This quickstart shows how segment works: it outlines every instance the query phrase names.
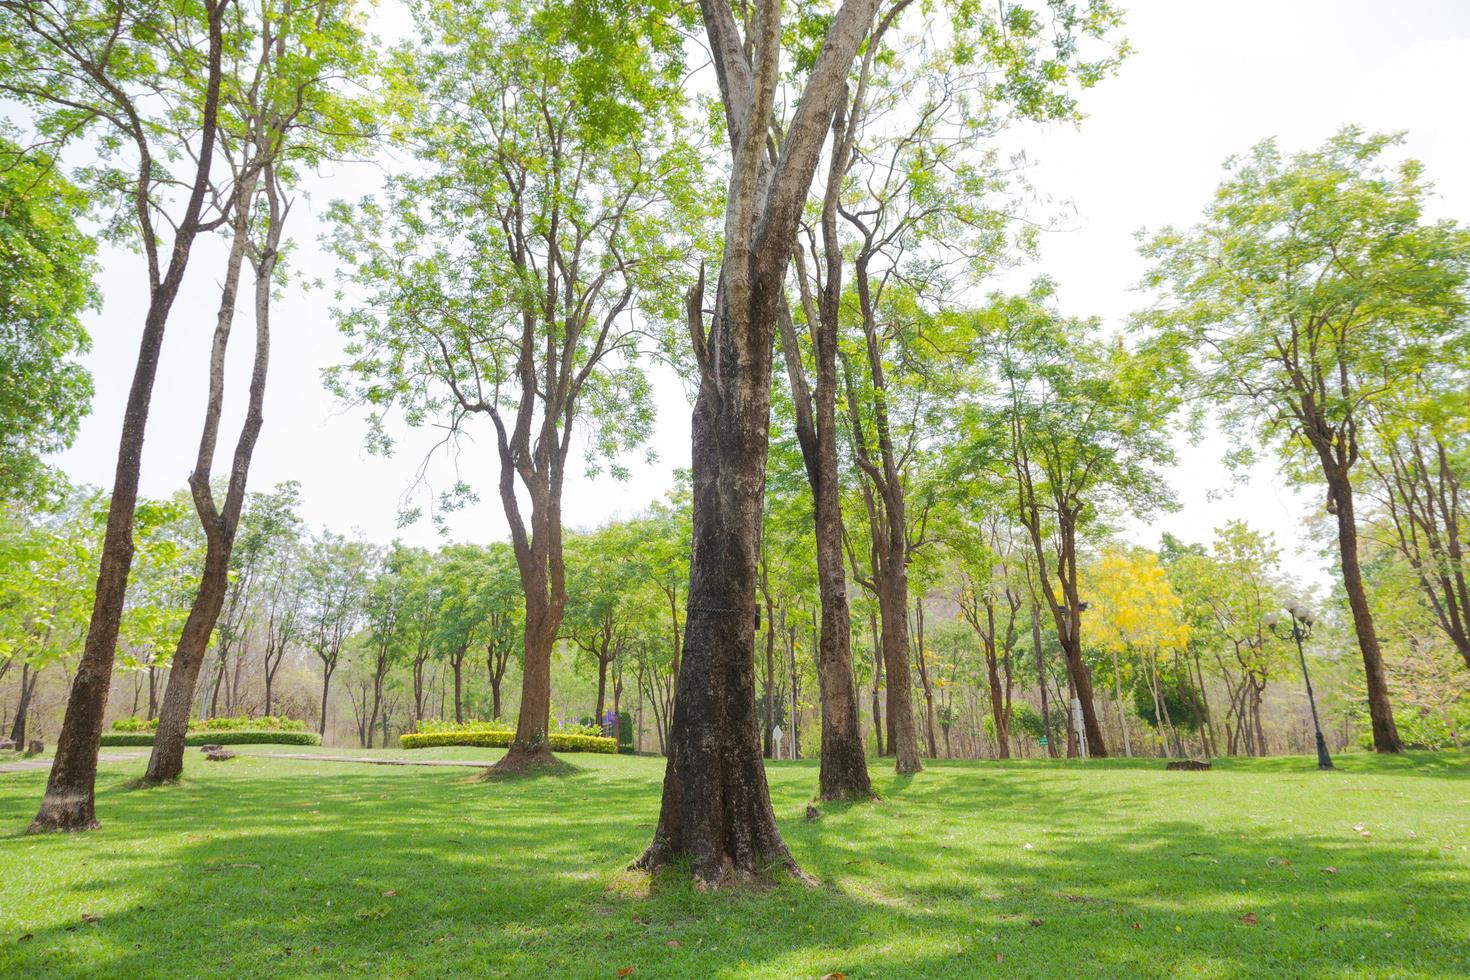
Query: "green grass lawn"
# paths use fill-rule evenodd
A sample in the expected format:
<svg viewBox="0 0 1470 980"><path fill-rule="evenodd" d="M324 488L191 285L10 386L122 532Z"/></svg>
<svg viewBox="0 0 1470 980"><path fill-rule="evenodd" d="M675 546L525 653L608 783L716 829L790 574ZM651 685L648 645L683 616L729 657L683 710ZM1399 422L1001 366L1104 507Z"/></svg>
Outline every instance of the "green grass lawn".
<svg viewBox="0 0 1470 980"><path fill-rule="evenodd" d="M295 747L250 746L229 763L210 764L191 751L183 786L129 790L144 762L104 764L98 783L99 832L76 836L24 836L44 786L44 772L0 774L0 977L59 975L272 976L337 972L368 975L613 977L629 966L633 977L935 977L1002 976L1470 975L1470 756L1343 757L1339 773L1317 774L1306 759L1224 760L1213 773L1164 773L1159 762L935 763L911 780L874 767L883 803L829 808L816 824L801 818L816 781L815 763L776 763L770 772L777 817L799 863L821 881L818 888L788 882L767 892L699 893L676 875L653 880L623 870L650 839L657 810L662 759L566 755L582 771L561 777L483 783L468 769L307 762L269 758ZM412 754L418 758L495 758L494 749L445 749Z"/></svg>

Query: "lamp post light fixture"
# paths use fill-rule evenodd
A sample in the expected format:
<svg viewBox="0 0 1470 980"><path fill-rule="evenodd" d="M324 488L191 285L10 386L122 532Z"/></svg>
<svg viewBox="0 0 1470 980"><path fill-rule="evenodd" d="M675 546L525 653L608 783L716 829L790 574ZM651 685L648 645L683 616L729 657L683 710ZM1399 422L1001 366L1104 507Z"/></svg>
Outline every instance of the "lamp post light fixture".
<svg viewBox="0 0 1470 980"><path fill-rule="evenodd" d="M1267 612L1262 620L1274 636L1284 639L1290 637L1296 644L1309 702L1315 735L1319 770L1331 770L1335 769L1327 749L1320 725L1312 686L1304 654L1304 640L1310 637L1314 621L1314 614L1305 606L1294 601L1288 603L1286 610L1290 618L1290 625L1287 629L1276 612Z"/></svg>

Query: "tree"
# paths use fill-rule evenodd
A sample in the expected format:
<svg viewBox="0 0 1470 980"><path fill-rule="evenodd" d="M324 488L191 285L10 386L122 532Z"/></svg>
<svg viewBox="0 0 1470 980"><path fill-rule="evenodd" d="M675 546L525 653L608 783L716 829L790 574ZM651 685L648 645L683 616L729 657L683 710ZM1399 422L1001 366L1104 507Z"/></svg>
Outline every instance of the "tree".
<svg viewBox="0 0 1470 980"><path fill-rule="evenodd" d="M1063 317L1048 306L1052 286L1043 280L1027 296L997 297L977 315L981 349L992 376L986 389L994 394L974 409L966 423L975 466L998 466L1009 481L1016 517L1029 538L1036 561L1036 588L1051 612L1082 717L1088 754L1108 754L1097 719L1090 672L1083 656L1079 563L1079 532L1119 510L1141 513L1171 505L1171 496L1156 469L1174 459L1167 424L1180 402L1180 352L1166 343L1130 350L1121 343L1096 340L1097 322Z"/></svg>
<svg viewBox="0 0 1470 980"><path fill-rule="evenodd" d="M1365 491L1378 507L1367 517L1376 536L1398 552L1410 567L1440 629L1470 669L1470 574L1466 553L1470 514L1470 422L1463 411L1467 396L1467 342L1446 348L1416 375L1369 407L1370 430L1366 459L1373 476Z"/></svg>
<svg viewBox="0 0 1470 980"><path fill-rule="evenodd" d="M363 611L367 634L362 649L362 664L365 681L364 702L359 718L360 740L363 747L371 747L374 733L383 706L384 684L390 670L402 660L405 648L411 569L422 556L418 552L395 541L386 552L364 596Z"/></svg>
<svg viewBox="0 0 1470 980"><path fill-rule="evenodd" d="M176 780L182 772L185 738L191 703L206 649L229 590L229 571L253 454L263 423L263 408L269 362L271 293L275 285L290 201L286 196L295 169L346 149L363 126L358 107L338 94L338 87L365 69L364 37L352 4L338 0L318 0L300 5L237 0L226 23L230 78L220 113L219 148L229 170L226 187L212 187L220 213L229 215L229 246L210 356L208 390L196 460L188 482L207 545L194 603L179 639L144 782L156 784ZM248 255L254 275L255 344L246 410L236 441L226 490L218 501L210 480L225 397L226 359L242 266Z"/></svg>
<svg viewBox="0 0 1470 980"><path fill-rule="evenodd" d="M725 210L723 252L709 331L704 328L704 276L688 294L688 321L700 379L692 421L693 537L686 623L660 814L654 838L636 864L647 872L687 856L695 881L714 886L751 877L771 867L797 868L774 822L761 756L751 651L754 640L756 583L770 408L773 341L785 302L784 281L801 213L833 115L843 95L851 64L870 28L879 0L845 0L828 21L773 164L768 155L782 47L781 3L765 0L749 5L745 37L727 0L701 0L700 8L716 74L732 158Z"/></svg>
<svg viewBox="0 0 1470 980"><path fill-rule="evenodd" d="M1115 699L1126 756L1133 756L1124 707L1124 674L1117 655L1123 653L1141 657L1142 673L1156 711L1155 723L1161 732L1168 727L1177 755L1183 755L1168 707L1168 699L1161 694L1167 685L1161 682L1160 656L1166 652L1176 658L1188 646L1189 626L1181 613L1181 599L1174 591L1156 554L1141 550L1127 552L1109 548L1084 570L1084 587L1094 642L1109 652L1112 662Z"/></svg>
<svg viewBox="0 0 1470 980"><path fill-rule="evenodd" d="M1226 164L1230 175L1196 227L1185 231L1165 228L1146 243L1143 253L1155 261L1146 284L1169 290L1163 304L1144 318L1203 354L1207 395L1227 401L1225 423L1268 440L1285 460L1288 476L1326 484L1328 513L1335 518L1340 570L1364 666L1376 751L1401 751L1372 610L1362 580L1353 476L1365 448L1363 434L1373 403L1407 384L1442 349L1460 342L1470 258L1470 235L1450 222L1426 223L1422 212L1430 188L1413 160L1391 168L1382 156L1401 139L1346 128L1316 150L1285 158L1270 140Z"/></svg>
<svg viewBox="0 0 1470 980"><path fill-rule="evenodd" d="M639 622L647 619L646 610L650 605L648 571L639 549L644 539L640 522L611 523L590 534L580 536L569 543L573 570L569 583L570 600L563 629L582 657L590 658L597 671L597 694L593 716L595 724L603 725L609 671L624 652Z"/></svg>
<svg viewBox="0 0 1470 980"><path fill-rule="evenodd" d="M318 732L325 737L326 733L330 684L346 642L356 631L362 615L370 568L376 559L372 548L364 543L325 531L313 541L305 565L305 584L308 595L304 627L307 643L322 664L322 693Z"/></svg>
<svg viewBox="0 0 1470 980"><path fill-rule="evenodd" d="M7 508L0 517L0 678L16 663L20 664L20 684L10 737L18 747L24 746L29 710L42 672L72 651L85 631L91 596L91 577L96 568L106 503L96 491L72 491L54 511L30 512Z"/></svg>
<svg viewBox="0 0 1470 980"><path fill-rule="evenodd" d="M224 15L233 0L206 0L139 7L122 0L6 0L0 6L0 46L7 52L0 73L0 90L33 112L37 139L54 148L88 135L97 145L96 163L84 169L98 205L117 207L110 231L141 246L146 261L149 298L134 373L126 403L91 620L41 806L31 826L32 832L96 828L94 789L97 756L133 553L132 530L144 434L165 328L198 235L225 220L224 215L206 216L206 198L217 145L217 116L223 76ZM171 162L185 160L184 173L173 173ZM160 229L160 223L173 230L171 242Z"/></svg>
<svg viewBox="0 0 1470 980"><path fill-rule="evenodd" d="M41 457L69 445L90 405L93 389L88 372L71 358L88 350L91 342L80 318L86 310L100 308L100 298L91 278L96 273L95 241L76 226L89 204L85 193L56 173L56 162L39 154L26 155L14 144L0 137L0 376L7 380L0 392L0 485L7 500L35 502L44 496L53 479Z"/></svg>
<svg viewBox="0 0 1470 980"><path fill-rule="evenodd" d="M1183 617L1189 625L1199 691L1205 691L1203 668L1200 662L1201 638L1208 638L1230 701L1226 712L1227 752L1232 755L1241 747L1249 754L1268 754L1261 709L1264 690L1273 672L1282 665L1283 646L1270 643L1264 617L1284 605L1286 589L1279 572L1279 552L1270 539L1241 522L1233 521L1215 530L1210 549L1179 547L1166 538L1162 558L1174 591L1181 597ZM1222 655L1222 646L1233 654L1234 668Z"/></svg>
<svg viewBox="0 0 1470 980"><path fill-rule="evenodd" d="M374 420L396 404L413 423L433 419L456 435L471 416L489 416L500 466L499 492L521 578L525 607L521 706L515 739L498 770L548 765L551 657L567 602L560 499L575 426L588 425L592 458L609 460L646 437L652 421L648 387L634 360L642 331L634 310L657 315L680 241L669 212L684 190L691 153L678 134L679 47L657 4L647 9L546 0L540 3L420 4L420 42L399 56L400 80L411 106L405 129L423 170L392 181L388 200L336 207L336 248L370 296L365 304L338 316L354 360L334 377L337 391L373 405Z"/></svg>

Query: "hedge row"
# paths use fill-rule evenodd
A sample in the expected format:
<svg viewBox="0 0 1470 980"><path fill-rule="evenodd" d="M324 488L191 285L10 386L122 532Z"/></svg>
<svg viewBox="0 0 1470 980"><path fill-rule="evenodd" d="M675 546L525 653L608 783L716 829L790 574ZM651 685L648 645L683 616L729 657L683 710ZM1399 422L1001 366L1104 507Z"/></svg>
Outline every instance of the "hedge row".
<svg viewBox="0 0 1470 980"><path fill-rule="evenodd" d="M229 745L254 744L321 745L320 736L314 732L284 731L235 731L193 732L186 734L185 741L186 746L196 746L208 744ZM101 743L103 747L150 746L154 743L155 734L151 732L109 732L102 735Z"/></svg>
<svg viewBox="0 0 1470 980"><path fill-rule="evenodd" d="M403 749L412 749L451 746L508 747L514 739L514 730L491 730L482 728L477 730L441 731L405 734L399 737ZM561 752L586 752L616 754L618 745L615 739L608 737L553 732L548 736L551 750Z"/></svg>

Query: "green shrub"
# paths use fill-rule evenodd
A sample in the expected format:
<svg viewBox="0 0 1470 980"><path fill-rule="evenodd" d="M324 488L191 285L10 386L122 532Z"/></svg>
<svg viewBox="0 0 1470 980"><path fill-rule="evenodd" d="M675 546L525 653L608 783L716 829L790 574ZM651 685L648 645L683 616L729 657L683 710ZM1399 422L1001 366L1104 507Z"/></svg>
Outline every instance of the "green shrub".
<svg viewBox="0 0 1470 980"><path fill-rule="evenodd" d="M305 732L305 722L282 716L264 716L256 718L239 716L235 717L216 717L203 720L191 719L188 725L188 732L261 731ZM158 719L144 719L136 717L127 717L115 720L112 726L113 732L134 733L145 733L157 731Z"/></svg>
<svg viewBox="0 0 1470 980"><path fill-rule="evenodd" d="M400 735L401 748L410 749L452 746L508 747L514 739L514 730L506 728L491 728L485 723L474 723L455 730L448 730L441 725L438 730ZM615 754L617 750L616 740L611 737L553 732L549 736L550 747L557 752L587 752Z"/></svg>
<svg viewBox="0 0 1470 980"><path fill-rule="evenodd" d="M185 738L185 745L190 746L208 744L231 745L256 744L272 744L317 746L321 744L320 736L314 732L296 731L271 731L232 730L189 732ZM153 732L104 732L100 744L105 747L152 746L155 737Z"/></svg>

